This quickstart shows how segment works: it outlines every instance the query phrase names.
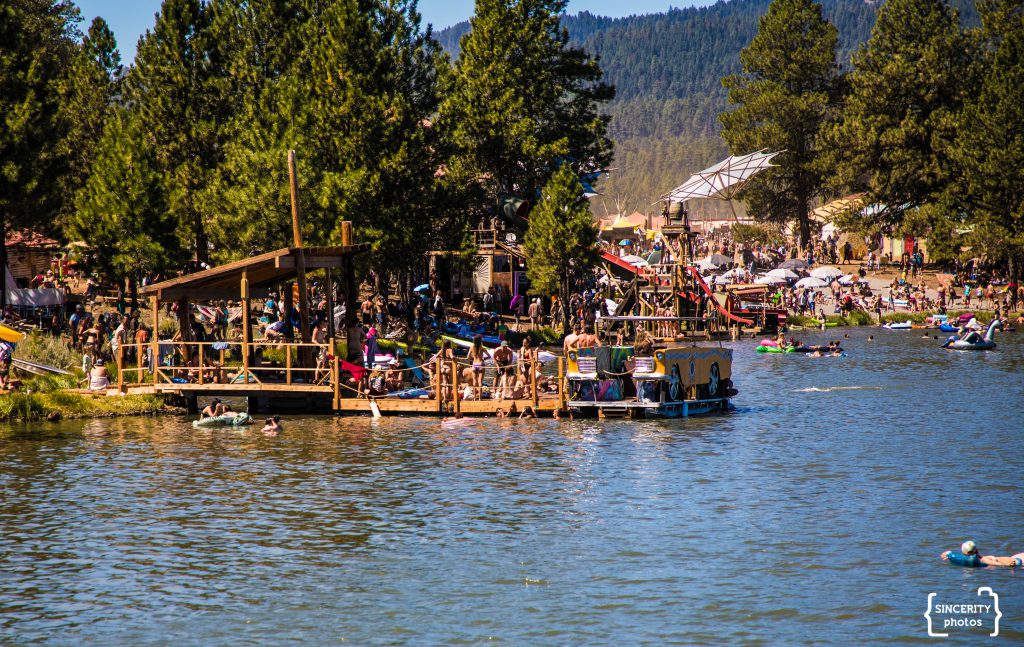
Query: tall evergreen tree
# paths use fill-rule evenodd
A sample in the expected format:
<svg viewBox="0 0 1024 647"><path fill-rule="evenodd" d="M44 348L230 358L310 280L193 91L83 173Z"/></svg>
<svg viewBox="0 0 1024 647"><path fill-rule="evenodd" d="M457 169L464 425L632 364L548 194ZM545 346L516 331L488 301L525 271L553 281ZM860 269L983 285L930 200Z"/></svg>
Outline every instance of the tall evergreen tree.
<svg viewBox="0 0 1024 647"><path fill-rule="evenodd" d="M69 233L89 242L89 252L97 273L122 285L124 280L134 281L136 273L160 273L181 267L186 255L177 232L178 222L166 202L166 189L155 151L150 147L138 114L118 108L110 117L103 134L95 149L95 155L86 183L78 192L74 211L69 218Z"/></svg>
<svg viewBox="0 0 1024 647"><path fill-rule="evenodd" d="M62 121L65 131L57 151L67 160L67 170L61 178L63 198L63 215L68 214L73 209L75 192L84 185L106 122L113 110L119 95L123 71L115 37L102 17L95 17L65 77L61 79L58 88Z"/></svg>
<svg viewBox="0 0 1024 647"><path fill-rule="evenodd" d="M968 213L973 230L970 236L973 248L994 261L1006 263L1011 277L1020 278L1024 252L1024 6L1015 0L981 0L978 4L983 19L984 55L984 74L980 88L975 91L961 115L957 138L951 154L962 174L951 193L958 209Z"/></svg>
<svg viewBox="0 0 1024 647"><path fill-rule="evenodd" d="M777 167L756 177L743 192L751 214L774 221L798 223L802 246L810 240L809 207L820 189L822 176L817 164L820 152L816 143L820 131L831 117L840 92L840 79L836 62L837 30L823 18L821 6L811 0L773 0L759 23L759 32L740 55L743 74L724 77L723 84L728 89L729 100L737 108L720 116L723 127L722 135L735 155L763 149L784 152L774 159Z"/></svg>
<svg viewBox="0 0 1024 647"><path fill-rule="evenodd" d="M452 84L440 109L441 125L456 148L449 170L463 182L481 189L481 204L493 206L501 195L518 195L533 201L561 160L570 163L578 172L601 169L611 161L612 144L606 135L608 118L598 113L600 105L614 97L614 88L601 82L602 74L598 61L581 49L568 46L569 35L559 22L566 5L566 0L478 0L470 31L460 42L461 54L454 67Z"/></svg>
<svg viewBox="0 0 1024 647"><path fill-rule="evenodd" d="M961 32L958 14L943 0L888 0L881 8L870 39L853 58L854 68L849 77L850 90L839 122L825 133L823 147L829 151L822 166L833 170L832 185L867 191L871 199L884 206L873 219L882 224L898 224L905 210L938 200L951 180L954 171L947 151L956 131L956 117L972 84L971 50Z"/></svg>
<svg viewBox="0 0 1024 647"><path fill-rule="evenodd" d="M9 228L25 225L48 229L60 207L60 195L57 181L62 171L62 163L56 149L61 136L57 87L59 81L65 74L75 49L77 10L72 3L65 0L5 0L0 6L0 272L5 272L7 261L6 239ZM0 310L6 307L6 281L0 280Z"/></svg>
<svg viewBox="0 0 1024 647"><path fill-rule="evenodd" d="M218 165L222 154L221 130L230 109L219 92L209 53L209 36L206 29L209 17L206 7L200 0L164 0L154 28L140 39L135 65L129 78L128 100L139 116L140 125L156 155L157 166L164 174L167 207L174 215L197 260L204 261L209 257L205 217L201 197L210 180L211 170Z"/></svg>
<svg viewBox="0 0 1024 647"><path fill-rule="evenodd" d="M582 188L576 174L570 165L564 163L551 177L543 190L541 199L531 214L524 244L528 257L527 273L534 291L549 294L558 294L563 304L568 304L570 294L578 281L588 275L598 261L597 230ZM563 318L563 326L567 328L567 318Z"/></svg>

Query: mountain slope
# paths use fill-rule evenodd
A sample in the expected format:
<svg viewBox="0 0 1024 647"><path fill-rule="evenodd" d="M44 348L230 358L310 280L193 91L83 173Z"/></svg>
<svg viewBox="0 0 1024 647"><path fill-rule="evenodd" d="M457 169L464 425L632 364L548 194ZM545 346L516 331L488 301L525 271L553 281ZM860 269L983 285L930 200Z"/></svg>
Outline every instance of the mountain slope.
<svg viewBox="0 0 1024 647"><path fill-rule="evenodd" d="M617 97L607 108L612 117L610 132L616 144L616 171L598 189L620 203L617 208L642 210L694 172L727 155L727 148L719 136L718 114L728 108L721 77L740 71L739 52L756 35L759 17L766 11L771 0L733 0L702 8L673 9L665 13L619 18L600 17L587 12L562 18L572 40L600 58L606 80L616 86ZM879 4L862 0L820 0L826 17L840 30L839 61L847 67L852 53L869 37ZM459 38L470 30L468 21L438 32L436 36L446 50L457 56ZM966 22L977 24L977 16L971 0L954 0Z"/></svg>

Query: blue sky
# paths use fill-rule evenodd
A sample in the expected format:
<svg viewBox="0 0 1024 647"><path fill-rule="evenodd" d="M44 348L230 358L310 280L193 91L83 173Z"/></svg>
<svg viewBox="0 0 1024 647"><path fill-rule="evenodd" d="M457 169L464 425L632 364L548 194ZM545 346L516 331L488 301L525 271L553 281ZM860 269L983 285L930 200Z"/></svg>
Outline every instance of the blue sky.
<svg viewBox="0 0 1024 647"><path fill-rule="evenodd" d="M160 0L77 0L83 16L82 28L84 32L94 17L100 15L106 20L115 33L123 59L127 63L133 59L138 38L154 23L154 17L160 6ZM585 10L600 15L619 17L634 14L654 13L667 10L672 6L702 6L711 4L716 0L631 0L627 2L620 0L570 0L569 14ZM474 0L420 0L419 8L425 22L429 22L439 29L469 18L473 14Z"/></svg>

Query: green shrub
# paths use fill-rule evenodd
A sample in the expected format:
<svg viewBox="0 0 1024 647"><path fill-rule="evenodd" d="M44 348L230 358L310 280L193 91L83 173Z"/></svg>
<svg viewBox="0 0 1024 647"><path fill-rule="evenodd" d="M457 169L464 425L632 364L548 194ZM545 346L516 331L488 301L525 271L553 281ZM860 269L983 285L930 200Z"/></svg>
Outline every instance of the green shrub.
<svg viewBox="0 0 1024 647"><path fill-rule="evenodd" d="M543 327L537 330L531 330L526 333L530 340L532 347L536 348L542 346L546 346L555 345L561 342L562 338L561 331L550 327Z"/></svg>
<svg viewBox="0 0 1024 647"><path fill-rule="evenodd" d="M60 338L34 332L16 346L15 358L21 359L65 370L69 370L80 364L81 355L67 344Z"/></svg>
<svg viewBox="0 0 1024 647"><path fill-rule="evenodd" d="M908 322L923 324L927 316L925 313L896 312L882 315L880 323L903 323Z"/></svg>
<svg viewBox="0 0 1024 647"><path fill-rule="evenodd" d="M820 324L817 320L812 317L798 314L796 315L791 315L787 317L787 324L791 326L812 327Z"/></svg>
<svg viewBox="0 0 1024 647"><path fill-rule="evenodd" d="M41 396L37 394L15 393L0 395L0 419L37 419L43 416L46 410Z"/></svg>
<svg viewBox="0 0 1024 647"><path fill-rule="evenodd" d="M874 325L874 319L868 312L861 310L853 310L848 317L851 325L860 326Z"/></svg>

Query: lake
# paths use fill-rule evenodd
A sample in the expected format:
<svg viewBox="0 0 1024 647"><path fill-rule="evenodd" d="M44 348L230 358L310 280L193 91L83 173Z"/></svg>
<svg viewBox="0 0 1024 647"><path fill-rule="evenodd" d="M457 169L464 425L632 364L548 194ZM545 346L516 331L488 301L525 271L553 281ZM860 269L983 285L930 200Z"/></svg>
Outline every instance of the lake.
<svg viewBox="0 0 1024 647"><path fill-rule="evenodd" d="M1024 569L962 569L940 562L938 554L970 538L993 555L1024 552L1024 412L1024 332L999 335L995 352L948 352L921 331L850 330L843 359L756 354L756 341L735 342L736 411L725 415L663 422L482 420L448 430L432 419L286 418L283 434L268 438L257 430L194 430L184 417L113 419L5 426L0 431L0 642L74 644L551 644L828 644L926 642L928 594L950 601L983 599L975 591L985 585L1000 595L1001 640L1024 641ZM986 634L959 629L950 640L976 645ZM842 330L803 335L809 343L844 334Z"/></svg>

